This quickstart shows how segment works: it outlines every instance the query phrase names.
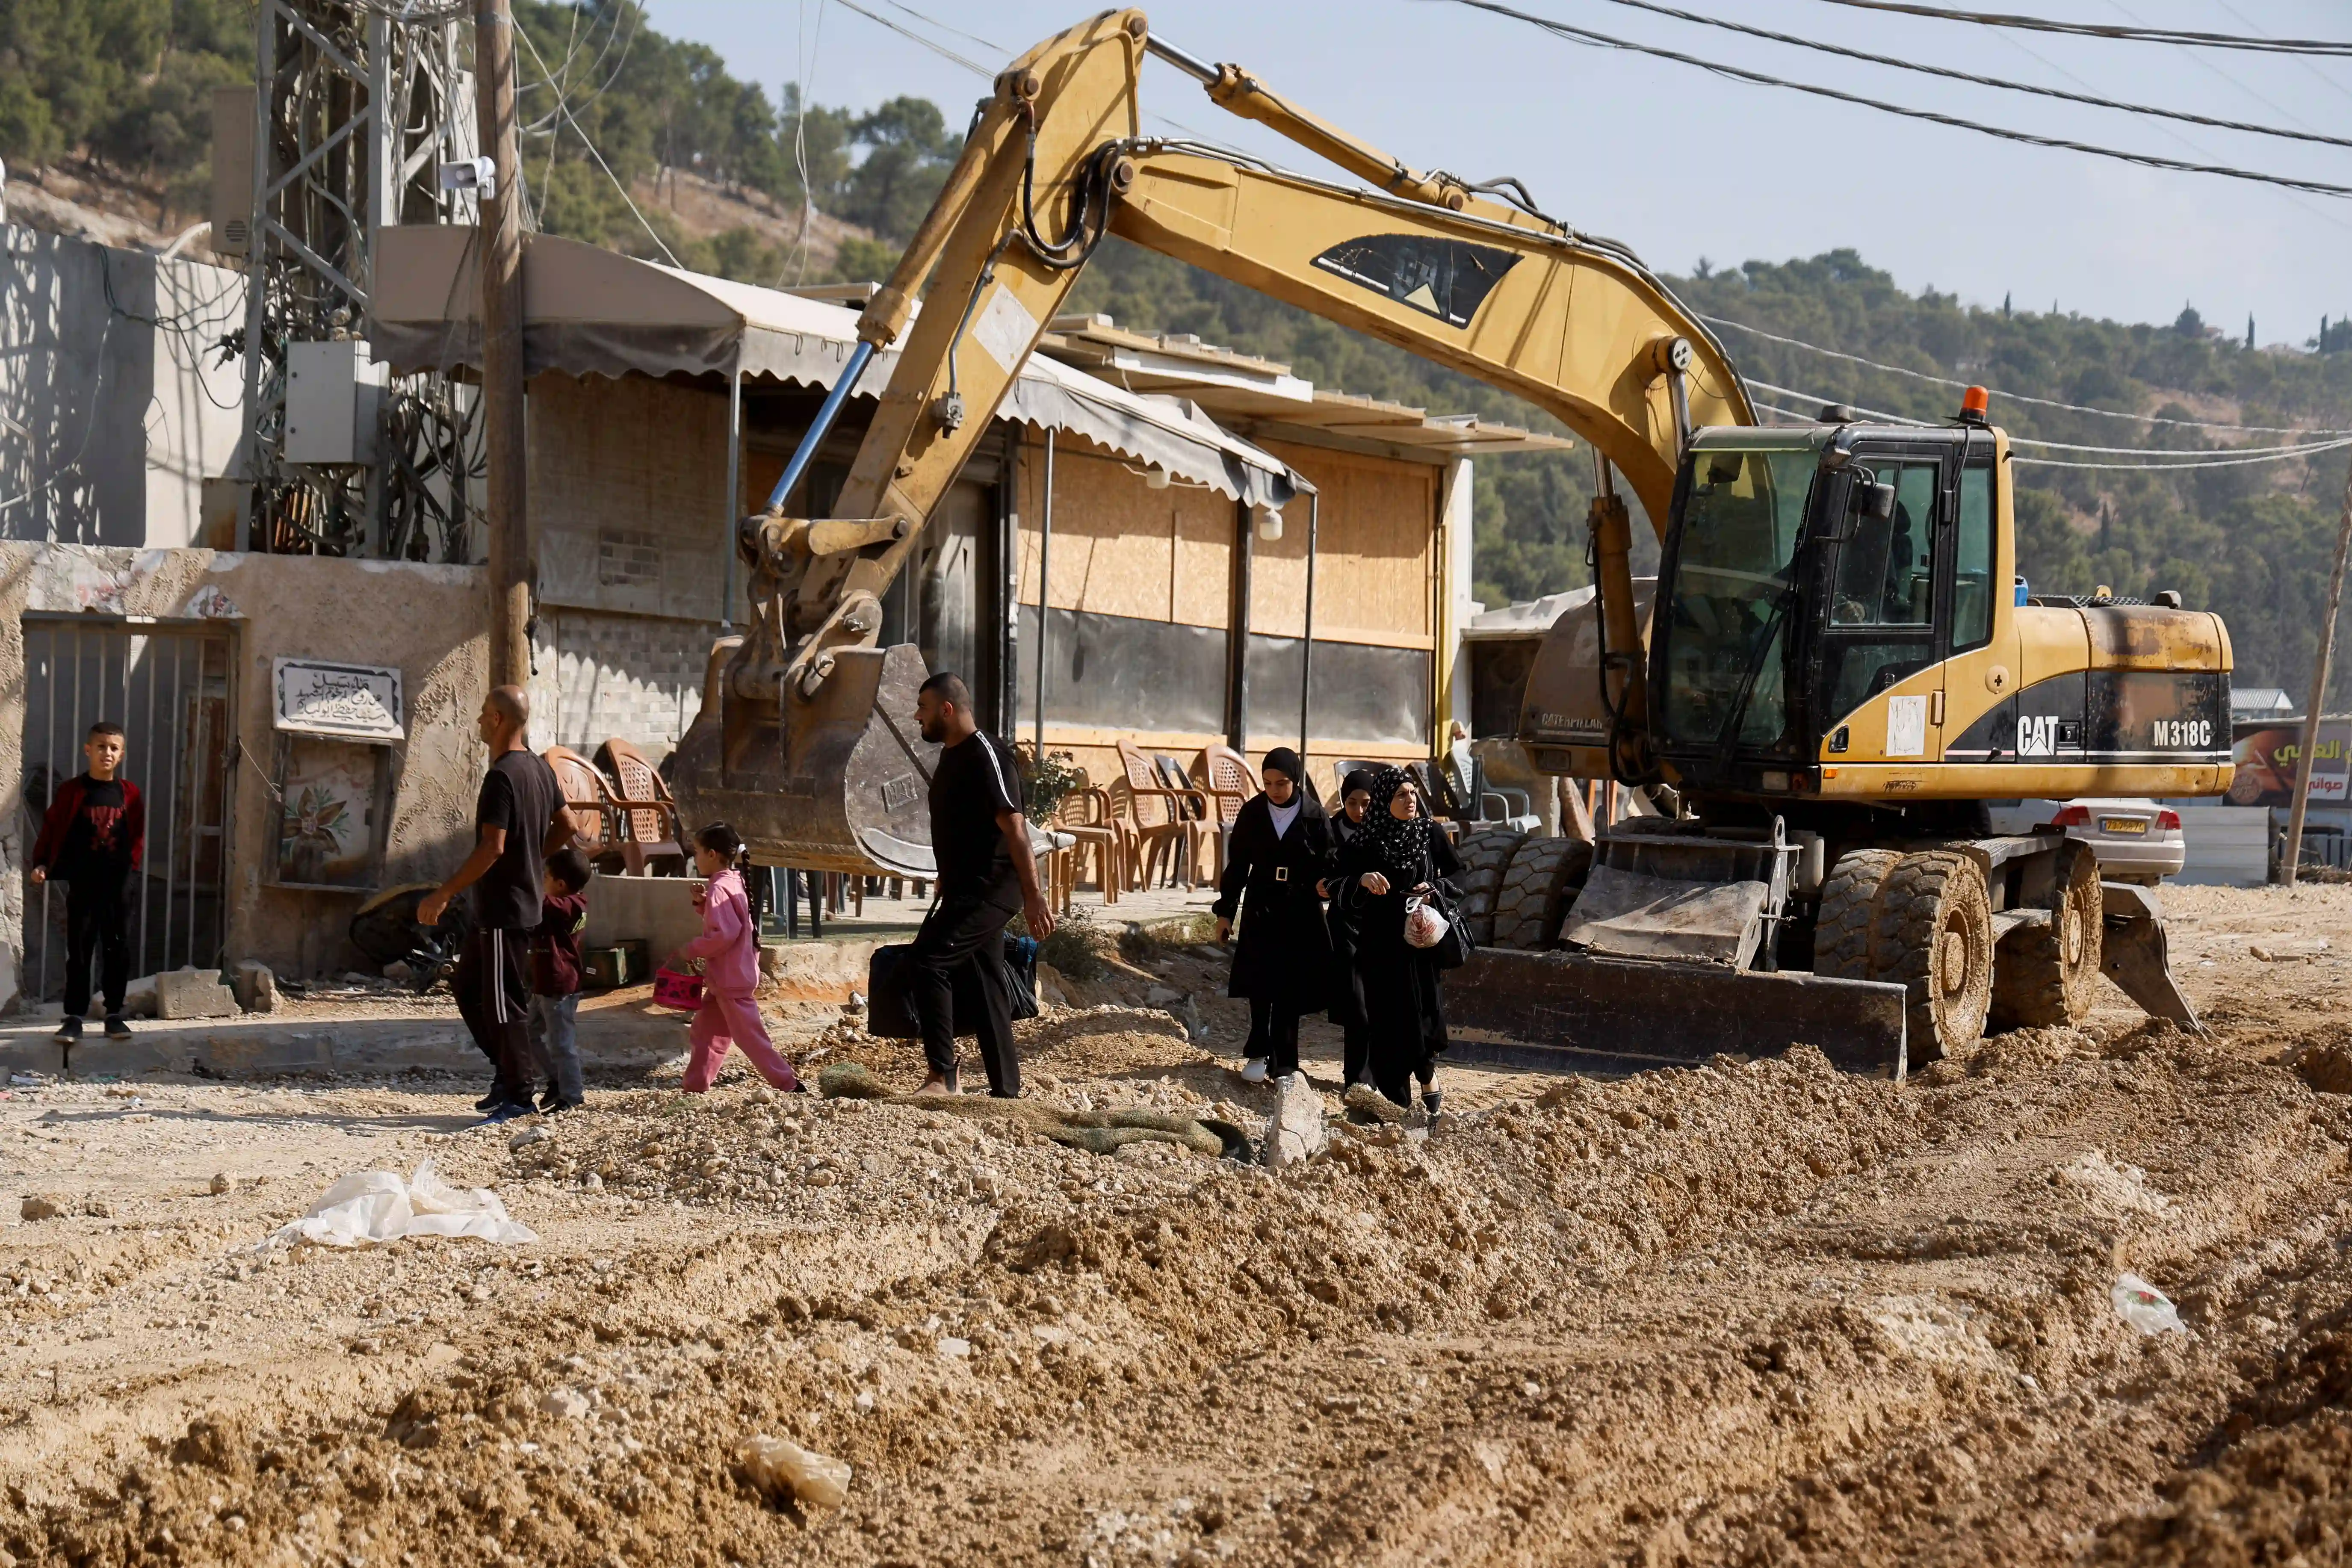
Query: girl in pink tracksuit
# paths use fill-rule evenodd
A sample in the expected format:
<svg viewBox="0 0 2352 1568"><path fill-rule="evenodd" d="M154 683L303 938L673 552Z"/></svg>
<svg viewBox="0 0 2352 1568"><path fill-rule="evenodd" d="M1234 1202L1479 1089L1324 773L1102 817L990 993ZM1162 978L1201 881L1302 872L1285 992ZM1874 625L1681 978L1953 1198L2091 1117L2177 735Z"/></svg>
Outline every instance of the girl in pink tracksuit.
<svg viewBox="0 0 2352 1568"><path fill-rule="evenodd" d="M705 961L702 1001L692 1020L690 1061L681 1087L688 1092L704 1092L715 1082L731 1043L741 1047L758 1072L774 1088L791 1092L800 1089L793 1068L772 1045L754 997L759 977L758 933L738 864L744 849L741 839L728 825L721 823L701 828L695 839L696 868L708 881L696 898L704 918L704 933L679 949L674 959Z"/></svg>

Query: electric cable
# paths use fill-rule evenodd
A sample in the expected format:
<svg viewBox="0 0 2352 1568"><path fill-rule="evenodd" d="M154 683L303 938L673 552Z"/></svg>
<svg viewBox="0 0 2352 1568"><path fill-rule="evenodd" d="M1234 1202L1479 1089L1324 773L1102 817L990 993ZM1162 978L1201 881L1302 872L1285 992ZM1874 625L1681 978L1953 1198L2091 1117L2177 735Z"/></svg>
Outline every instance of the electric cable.
<svg viewBox="0 0 2352 1568"><path fill-rule="evenodd" d="M2178 461L2123 463L2078 461L2011 456L2011 461L2021 465L2067 468L2158 472L2246 466L2292 460L2301 457L2352 447L2352 434L2295 447L2255 449L2250 454L2213 455L2181 453ZM1894 424L1926 429L1941 429L1943 425L1846 403L1856 414ZM2011 446L2032 446L2068 450L2160 455L2160 449L2135 448L2066 447L2061 444L2032 441L2011 435ZM1796 410L1751 399L1757 407L1801 424L1820 424L1821 420ZM1816 401L1810 393L1750 380L1748 386L1807 401ZM1821 399L1823 405L1835 400Z"/></svg>
<svg viewBox="0 0 2352 1568"><path fill-rule="evenodd" d="M2140 104L1985 75L1878 54L1658 4L1655 0L1607 0L1611 4L1860 62L2006 90L2021 92L2083 105L2170 120L2213 128L2352 149L2352 139L2261 123L2230 120L2154 105Z"/></svg>
<svg viewBox="0 0 2352 1568"><path fill-rule="evenodd" d="M631 212L673 268L688 271L644 215L572 112L561 91L557 95L558 106L591 155L604 173ZM513 29L521 38L543 74L547 74L547 67L527 30L520 27Z"/></svg>
<svg viewBox="0 0 2352 1568"><path fill-rule="evenodd" d="M2138 447L2109 447L2065 443L2011 435L2011 444L2052 450L2101 455L2140 456L2171 456L2167 449ZM2352 432L2314 431L2316 440L2266 447L2223 447L2217 450L2232 454L2285 456L2317 449L2327 449L2352 437ZM1909 417L1847 403L1843 405L1879 419L1927 427L1941 427L1937 422ZM1813 395L1801 389L1781 386L1751 378L1743 378L1748 387L1808 401ZM2184 459L2207 455L2200 451L2183 451L2178 455ZM1843 400L1832 398L1822 400L1823 405Z"/></svg>
<svg viewBox="0 0 2352 1568"><path fill-rule="evenodd" d="M2352 186L2220 164L2190 162L2015 130L1925 109L1885 102L1828 87L1776 77L1667 48L1624 39L1528 13L1493 0L1449 0L1453 4L1505 16L1539 27L1569 41L1645 55L1695 67L1729 79L1799 92L1882 112L2047 149L2078 153L2168 172L2209 174L2326 195L2352 197Z"/></svg>
<svg viewBox="0 0 2352 1568"><path fill-rule="evenodd" d="M931 52L984 79L992 80L996 73L960 53L904 26L866 8L852 0L838 0L845 7L915 43Z"/></svg>
<svg viewBox="0 0 2352 1568"><path fill-rule="evenodd" d="M2284 54L2308 54L2352 58L2352 41L2274 38L2147 26L2065 22L2026 16L1959 10L1902 0L1821 0L1824 4L1941 20L2111 40L2149 42Z"/></svg>
<svg viewBox="0 0 2352 1568"><path fill-rule="evenodd" d="M2147 424L2220 432L2283 435L2352 436L2352 430L2267 426L2178 419L2091 407L1989 387L1990 395L2014 402L2063 411ZM1700 319L1714 326L1727 327L1769 341L1875 370L1952 388L1965 389L1977 384L1883 363L1775 333L1730 319L1701 314Z"/></svg>
<svg viewBox="0 0 2352 1568"><path fill-rule="evenodd" d="M816 210L809 177L804 132L812 81L821 50L823 27L825 15L824 0L818 0L815 26L805 52L800 56L801 69L796 87L793 144L795 170L803 194L803 206L792 252L786 257L786 265L793 268L795 284L804 280L810 254L810 231ZM802 14L796 24L796 51L805 26L806 0L802 0ZM781 269L777 287L783 286Z"/></svg>

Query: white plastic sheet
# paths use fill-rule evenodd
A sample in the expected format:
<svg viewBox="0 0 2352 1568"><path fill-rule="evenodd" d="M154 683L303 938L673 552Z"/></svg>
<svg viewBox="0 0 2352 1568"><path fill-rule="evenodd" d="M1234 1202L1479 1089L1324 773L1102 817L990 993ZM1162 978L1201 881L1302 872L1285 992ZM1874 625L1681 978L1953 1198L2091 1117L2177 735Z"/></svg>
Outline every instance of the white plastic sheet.
<svg viewBox="0 0 2352 1568"><path fill-rule="evenodd" d="M263 1249L282 1248L304 1241L340 1247L389 1242L413 1236L470 1237L503 1245L536 1242L537 1234L509 1215L499 1198L486 1187L461 1192L442 1183L429 1157L406 1179L387 1171L364 1171L342 1177L300 1218L282 1226L260 1245Z"/></svg>

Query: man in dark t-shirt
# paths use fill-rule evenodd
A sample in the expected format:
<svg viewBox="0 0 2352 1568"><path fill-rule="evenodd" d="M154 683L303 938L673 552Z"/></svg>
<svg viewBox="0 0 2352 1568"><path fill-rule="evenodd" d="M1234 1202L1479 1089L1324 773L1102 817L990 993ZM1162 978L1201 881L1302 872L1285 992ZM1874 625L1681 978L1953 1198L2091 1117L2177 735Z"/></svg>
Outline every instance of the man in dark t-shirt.
<svg viewBox="0 0 2352 1568"><path fill-rule="evenodd" d="M455 874L420 904L416 919L425 926L436 925L454 895L470 886L474 889L474 921L451 984L470 1035L495 1068L492 1089L478 1105L495 1123L530 1112L534 1074L527 1033L531 974L530 934L541 922L545 855L572 843L577 827L551 769L528 745L529 697L519 686L493 689L478 715L478 730L492 756L478 798L476 847Z"/></svg>
<svg viewBox="0 0 2352 1568"><path fill-rule="evenodd" d="M1010 994L1002 959L1003 929L1016 911L1024 914L1032 936L1043 941L1055 923L1040 887L1024 817L1018 773L1009 748L979 730L971 715L971 693L961 677L943 671L923 683L915 714L924 739L943 745L928 795L940 896L911 946L904 970L908 999L921 1024L929 1071L922 1092L959 1093L953 1006L954 977L967 968L974 974L984 1006L977 1033L993 1095L1017 1098L1021 1079L1013 1043Z"/></svg>

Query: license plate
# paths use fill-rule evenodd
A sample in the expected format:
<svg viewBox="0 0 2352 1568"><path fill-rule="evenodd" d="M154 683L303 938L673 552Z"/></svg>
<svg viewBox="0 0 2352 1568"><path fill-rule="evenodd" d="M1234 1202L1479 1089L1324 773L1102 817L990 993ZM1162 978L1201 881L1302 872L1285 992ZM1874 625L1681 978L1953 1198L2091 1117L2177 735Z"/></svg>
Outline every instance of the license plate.
<svg viewBox="0 0 2352 1568"><path fill-rule="evenodd" d="M2112 834L2135 835L2145 835L2147 830L2147 824L2142 819L2114 817L2101 818L2101 831Z"/></svg>

